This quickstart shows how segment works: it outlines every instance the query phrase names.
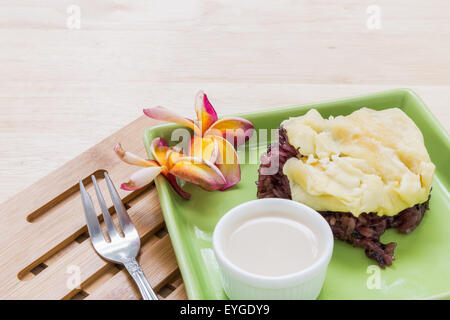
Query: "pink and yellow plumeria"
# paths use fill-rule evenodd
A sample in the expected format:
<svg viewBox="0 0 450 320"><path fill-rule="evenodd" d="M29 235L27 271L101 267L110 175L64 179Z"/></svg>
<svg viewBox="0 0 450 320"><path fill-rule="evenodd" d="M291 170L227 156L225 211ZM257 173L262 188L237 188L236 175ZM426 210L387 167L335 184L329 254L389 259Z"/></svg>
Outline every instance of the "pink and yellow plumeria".
<svg viewBox="0 0 450 320"><path fill-rule="evenodd" d="M207 191L226 190L240 181L241 176L238 158L234 147L244 143L253 133L253 124L245 119L235 117L218 120L217 115L205 93L201 91L197 94L195 108L198 120L197 122L181 117L162 107L144 109L144 113L151 118L181 124L193 130L193 135L186 154L177 148L169 147L166 141L162 138L157 138L152 141L151 152L154 160L146 160L124 150L119 143L115 146L115 150L118 156L126 163L145 167L132 175L127 183L122 184L121 188L127 190L136 190L151 182L158 174L162 173L177 192L184 198L190 198L190 194L182 190L177 182L176 177L200 186Z"/></svg>

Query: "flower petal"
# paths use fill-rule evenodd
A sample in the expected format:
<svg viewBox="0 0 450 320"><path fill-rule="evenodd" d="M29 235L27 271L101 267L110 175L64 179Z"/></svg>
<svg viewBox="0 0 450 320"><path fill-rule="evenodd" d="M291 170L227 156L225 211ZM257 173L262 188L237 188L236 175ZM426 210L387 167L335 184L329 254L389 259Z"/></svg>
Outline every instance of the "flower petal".
<svg viewBox="0 0 450 320"><path fill-rule="evenodd" d="M170 168L174 165L177 160L181 158L186 156L186 155L178 151L173 148L170 148L167 153L166 156L166 166L170 171Z"/></svg>
<svg viewBox="0 0 450 320"><path fill-rule="evenodd" d="M216 140L211 137L204 138L197 136L192 136L188 154L193 157L201 158L209 161L213 163L215 162L218 156L218 144Z"/></svg>
<svg viewBox="0 0 450 320"><path fill-rule="evenodd" d="M175 176L169 173L163 174L164 176L174 189L182 198L186 199L190 199L191 195L191 194L185 191L179 186Z"/></svg>
<svg viewBox="0 0 450 320"><path fill-rule="evenodd" d="M249 121L245 119L236 117L232 117L219 120L212 125L204 134L204 136L212 135L219 136L227 139L231 143L235 146L243 145L254 133L254 128L253 124Z"/></svg>
<svg viewBox="0 0 450 320"><path fill-rule="evenodd" d="M223 175L220 171L214 164L209 161L200 158L190 157L184 157L179 159L171 169L170 173L184 180L197 185L208 191L212 191L220 189L225 185L226 181Z"/></svg>
<svg viewBox="0 0 450 320"><path fill-rule="evenodd" d="M142 158L130 152L124 150L120 143L117 143L114 148L115 153L116 153L121 160L131 165L143 166L144 167L159 166L157 162L153 160L145 159Z"/></svg>
<svg viewBox="0 0 450 320"><path fill-rule="evenodd" d="M130 179L128 182L124 183L121 185L121 189L130 191L139 189L143 187L153 181L158 174L162 171L162 167L148 167L139 170L131 175Z"/></svg>
<svg viewBox="0 0 450 320"><path fill-rule="evenodd" d="M164 166L166 165L167 152L170 150L166 141L164 138L158 137L153 140L150 149L155 161L159 163L159 165Z"/></svg>
<svg viewBox="0 0 450 320"><path fill-rule="evenodd" d="M200 130L202 135L212 124L216 122L218 118L215 110L209 101L206 94L203 91L199 91L196 96L195 103L195 109L199 123Z"/></svg>
<svg viewBox="0 0 450 320"><path fill-rule="evenodd" d="M163 107L157 106L159 107L147 108L143 110L144 114L153 119L169 122L177 123L192 129L195 132L199 134L200 130L191 119L184 118L169 110Z"/></svg>
<svg viewBox="0 0 450 320"><path fill-rule="evenodd" d="M212 136L218 142L219 150L219 154L217 159L215 163L224 176L226 180L225 185L219 190L225 190L233 186L238 183L241 179L241 171L238 156L233 146L230 142L223 138L219 136Z"/></svg>

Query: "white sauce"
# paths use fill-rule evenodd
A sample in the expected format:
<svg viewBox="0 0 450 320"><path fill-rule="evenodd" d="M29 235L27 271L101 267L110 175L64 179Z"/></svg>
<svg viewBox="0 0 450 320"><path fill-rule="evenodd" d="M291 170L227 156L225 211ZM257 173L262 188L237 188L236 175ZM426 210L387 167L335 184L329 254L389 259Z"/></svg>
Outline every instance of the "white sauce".
<svg viewBox="0 0 450 320"><path fill-rule="evenodd" d="M237 266L249 272L260 275L276 277L294 273L305 269L311 265L317 260L319 249L319 245L316 237L313 231L307 226L298 221L285 217L281 217L278 213L265 215L245 221L236 228L230 235L225 247L225 253L230 260Z"/></svg>

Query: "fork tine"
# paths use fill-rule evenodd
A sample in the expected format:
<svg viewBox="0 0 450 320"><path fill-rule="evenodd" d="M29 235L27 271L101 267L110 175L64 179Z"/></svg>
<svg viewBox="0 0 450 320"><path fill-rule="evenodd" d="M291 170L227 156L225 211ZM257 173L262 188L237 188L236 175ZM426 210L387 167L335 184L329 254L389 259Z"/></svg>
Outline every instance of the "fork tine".
<svg viewBox="0 0 450 320"><path fill-rule="evenodd" d="M92 175L91 178L94 185L97 196L102 212L105 224L106 224L107 230L109 234L110 239L113 240L113 238L119 237L119 234L113 222L108 209L105 203L104 199L97 183L96 179L94 175Z"/></svg>
<svg viewBox="0 0 450 320"><path fill-rule="evenodd" d="M101 231L100 225L97 217L95 211L91 198L87 192L81 180L79 181L81 195L85 216L90 237L92 242L99 240L99 241L103 240L104 242L104 237Z"/></svg>
<svg viewBox="0 0 450 320"><path fill-rule="evenodd" d="M121 226L124 234L131 232L137 232L129 216L123 203L108 174L105 171L104 175L111 197L114 206Z"/></svg>

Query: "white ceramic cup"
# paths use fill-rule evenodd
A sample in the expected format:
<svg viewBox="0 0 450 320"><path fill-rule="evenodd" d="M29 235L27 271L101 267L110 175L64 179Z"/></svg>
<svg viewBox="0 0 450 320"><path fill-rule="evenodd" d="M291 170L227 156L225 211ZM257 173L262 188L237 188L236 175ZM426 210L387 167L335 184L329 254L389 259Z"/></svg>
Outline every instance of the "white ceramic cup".
<svg viewBox="0 0 450 320"><path fill-rule="evenodd" d="M241 299L245 300L258 299L316 299L320 293L325 277L328 265L332 255L334 241L332 232L327 222L318 212L307 206L291 200L272 198L267 198L247 202L235 207L223 216L216 226L213 235L213 245L216 258L220 267L222 280L225 292L230 299ZM229 260L224 251L224 246L230 235L243 221L258 217L264 214L278 212L284 216L303 223L314 231L319 243L319 252L317 260L307 268L294 273L281 276L265 276L252 273L242 269Z"/></svg>

